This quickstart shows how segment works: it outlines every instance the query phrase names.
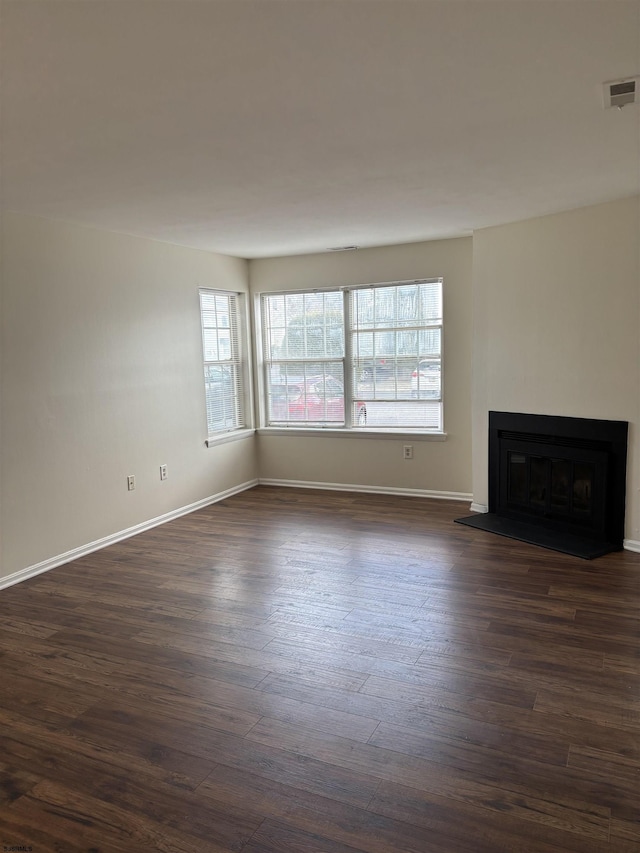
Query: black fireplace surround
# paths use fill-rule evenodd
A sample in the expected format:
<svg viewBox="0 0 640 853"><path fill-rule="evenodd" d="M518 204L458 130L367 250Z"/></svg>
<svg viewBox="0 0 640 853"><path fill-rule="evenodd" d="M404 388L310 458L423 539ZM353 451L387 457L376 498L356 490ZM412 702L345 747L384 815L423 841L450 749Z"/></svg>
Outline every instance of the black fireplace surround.
<svg viewBox="0 0 640 853"><path fill-rule="evenodd" d="M460 523L584 558L589 559L623 548L626 484L627 422L491 411L489 415L489 513L455 520Z"/></svg>

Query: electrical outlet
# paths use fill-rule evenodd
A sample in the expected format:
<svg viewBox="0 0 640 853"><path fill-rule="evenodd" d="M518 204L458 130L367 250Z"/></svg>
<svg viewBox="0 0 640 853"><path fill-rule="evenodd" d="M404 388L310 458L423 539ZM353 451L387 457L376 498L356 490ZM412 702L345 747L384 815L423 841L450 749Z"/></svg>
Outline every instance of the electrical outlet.
<svg viewBox="0 0 640 853"><path fill-rule="evenodd" d="M403 457L405 460L409 460L413 459L413 446L411 445L404 445L403 448Z"/></svg>
<svg viewBox="0 0 640 853"><path fill-rule="evenodd" d="M134 491L136 486L135 481L135 475L128 475L127 480L127 485L128 491Z"/></svg>
<svg viewBox="0 0 640 853"><path fill-rule="evenodd" d="M160 466L160 480L163 481L167 479L167 466L168 465L164 464Z"/></svg>

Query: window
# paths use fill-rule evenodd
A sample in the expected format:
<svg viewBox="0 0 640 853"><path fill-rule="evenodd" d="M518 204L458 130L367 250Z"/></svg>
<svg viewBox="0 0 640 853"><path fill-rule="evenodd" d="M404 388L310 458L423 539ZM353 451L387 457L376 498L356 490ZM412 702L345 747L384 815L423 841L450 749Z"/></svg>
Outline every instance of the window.
<svg viewBox="0 0 640 853"><path fill-rule="evenodd" d="M437 432L442 431L442 279L324 291L265 294L262 298L263 346L266 423L270 426L302 426L331 428L416 429Z"/></svg>
<svg viewBox="0 0 640 853"><path fill-rule="evenodd" d="M210 438L220 434L246 427L245 408L245 361L243 357L239 328L242 294L202 289L200 293L200 302L203 344L205 392L208 432Z"/></svg>

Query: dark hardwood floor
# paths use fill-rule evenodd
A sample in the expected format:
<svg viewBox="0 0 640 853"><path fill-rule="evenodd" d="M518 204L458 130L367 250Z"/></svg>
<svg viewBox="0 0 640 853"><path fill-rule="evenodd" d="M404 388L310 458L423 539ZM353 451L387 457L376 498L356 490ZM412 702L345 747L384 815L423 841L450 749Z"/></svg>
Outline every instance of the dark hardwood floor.
<svg viewBox="0 0 640 853"><path fill-rule="evenodd" d="M468 505L410 498L259 487L0 592L0 848L60 852L158 850L179 853L384 853L570 851L581 853L640 851L640 556L621 551L590 563L452 524Z"/></svg>

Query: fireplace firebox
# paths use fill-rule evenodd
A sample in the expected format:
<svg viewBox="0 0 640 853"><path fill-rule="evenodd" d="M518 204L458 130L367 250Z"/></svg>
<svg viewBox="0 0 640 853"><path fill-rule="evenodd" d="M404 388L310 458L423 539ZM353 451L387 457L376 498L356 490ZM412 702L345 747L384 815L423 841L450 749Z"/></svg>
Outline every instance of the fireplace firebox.
<svg viewBox="0 0 640 853"><path fill-rule="evenodd" d="M470 526L588 559L623 548L626 482L627 422L491 411L489 415L489 513L455 520Z"/></svg>

